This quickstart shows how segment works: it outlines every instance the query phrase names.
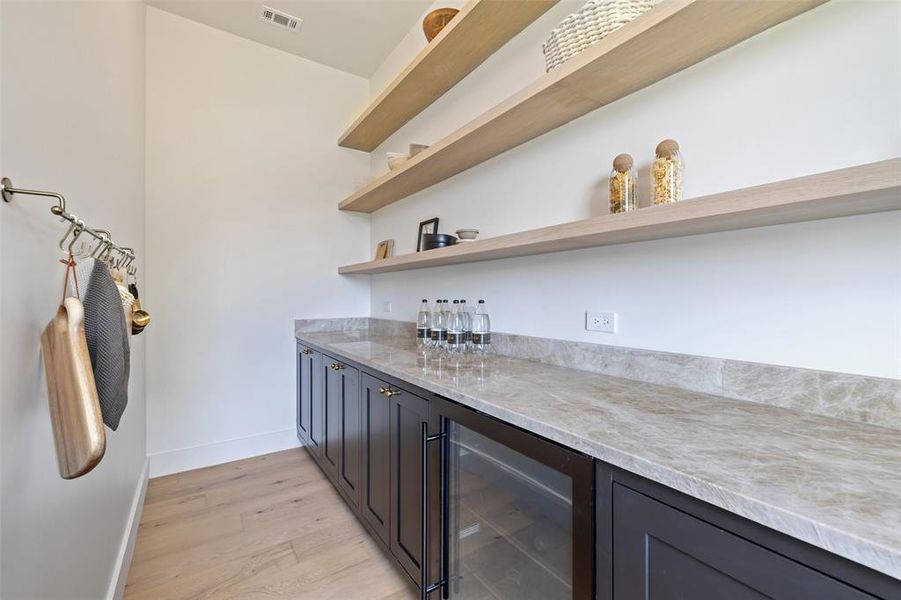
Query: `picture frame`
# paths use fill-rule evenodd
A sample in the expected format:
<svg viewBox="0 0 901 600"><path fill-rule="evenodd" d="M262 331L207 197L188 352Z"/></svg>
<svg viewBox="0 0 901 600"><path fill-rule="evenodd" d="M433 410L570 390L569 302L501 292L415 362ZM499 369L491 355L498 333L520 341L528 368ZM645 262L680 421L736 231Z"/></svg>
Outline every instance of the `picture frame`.
<svg viewBox="0 0 901 600"><path fill-rule="evenodd" d="M375 260L380 260L384 259L389 258L393 256L394 248L394 242L393 238L388 240L384 240L378 243L376 250L375 256Z"/></svg>
<svg viewBox="0 0 901 600"><path fill-rule="evenodd" d="M422 239L424 234L429 233L433 234L438 232L438 227L439 219L436 217L419 223L416 251L418 252L422 251Z"/></svg>

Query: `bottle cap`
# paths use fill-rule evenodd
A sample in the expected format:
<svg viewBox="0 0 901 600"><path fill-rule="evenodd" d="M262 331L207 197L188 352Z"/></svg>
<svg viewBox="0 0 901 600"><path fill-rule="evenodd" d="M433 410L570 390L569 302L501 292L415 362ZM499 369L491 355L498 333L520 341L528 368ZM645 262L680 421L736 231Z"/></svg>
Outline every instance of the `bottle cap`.
<svg viewBox="0 0 901 600"><path fill-rule="evenodd" d="M459 304L459 301L457 300L453 300L453 304Z"/></svg>
<svg viewBox="0 0 901 600"><path fill-rule="evenodd" d="M479 300L478 301L479 304L484 304L485 302L485 300L481 299Z"/></svg>
<svg viewBox="0 0 901 600"><path fill-rule="evenodd" d="M423 297L422 302L427 302L427 299L424 298Z"/></svg>
<svg viewBox="0 0 901 600"><path fill-rule="evenodd" d="M656 153L657 157L670 157L679 152L679 144L675 140L669 139L665 139L658 144L656 148Z"/></svg>
<svg viewBox="0 0 901 600"><path fill-rule="evenodd" d="M614 169L619 172L623 173L633 168L634 163L633 158L628 154L623 153L619 155L614 159L613 164Z"/></svg>

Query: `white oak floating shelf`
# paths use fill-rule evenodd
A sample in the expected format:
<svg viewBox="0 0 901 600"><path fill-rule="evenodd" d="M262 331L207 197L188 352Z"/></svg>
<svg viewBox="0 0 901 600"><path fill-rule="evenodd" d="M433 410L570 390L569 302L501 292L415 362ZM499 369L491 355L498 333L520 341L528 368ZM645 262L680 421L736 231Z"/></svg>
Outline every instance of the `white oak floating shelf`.
<svg viewBox="0 0 901 600"><path fill-rule="evenodd" d="M440 97L496 51L554 5L559 0L502 1L496 0L470 0L450 22L385 89L344 132L339 140L339 146L367 151L372 151L392 134Z"/></svg>
<svg viewBox="0 0 901 600"><path fill-rule="evenodd" d="M622 214L608 215L465 243L454 246L339 267L340 274L372 274L542 254L617 244L872 213L901 209L901 157L875 163L711 195L674 204L645 208Z"/></svg>
<svg viewBox="0 0 901 600"><path fill-rule="evenodd" d="M446 179L699 62L769 28L821 4L827 0L664 0L649 11L608 36L416 156L399 168L376 179L341 202L339 209L371 213Z"/></svg>

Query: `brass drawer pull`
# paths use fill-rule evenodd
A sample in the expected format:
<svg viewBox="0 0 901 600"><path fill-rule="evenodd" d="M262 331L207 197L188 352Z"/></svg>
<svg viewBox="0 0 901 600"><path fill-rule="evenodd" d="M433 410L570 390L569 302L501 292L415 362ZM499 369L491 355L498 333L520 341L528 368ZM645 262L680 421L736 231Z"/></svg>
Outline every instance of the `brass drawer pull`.
<svg viewBox="0 0 901 600"><path fill-rule="evenodd" d="M341 370L345 368L345 365L335 362L337 363L331 363L330 368L336 371Z"/></svg>
<svg viewBox="0 0 901 600"><path fill-rule="evenodd" d="M307 355L309 355L313 353L313 351L305 348L305 349L302 350L302 354Z"/></svg>
<svg viewBox="0 0 901 600"><path fill-rule="evenodd" d="M378 390L379 393L385 395L390 398L395 395L399 395L401 392L398 390L393 389L389 387L379 387Z"/></svg>

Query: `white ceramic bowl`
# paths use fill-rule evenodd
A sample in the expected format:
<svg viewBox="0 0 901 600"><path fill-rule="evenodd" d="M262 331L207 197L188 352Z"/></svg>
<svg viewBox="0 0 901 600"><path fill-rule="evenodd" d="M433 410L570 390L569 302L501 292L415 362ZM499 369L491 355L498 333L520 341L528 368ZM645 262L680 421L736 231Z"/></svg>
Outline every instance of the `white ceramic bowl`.
<svg viewBox="0 0 901 600"><path fill-rule="evenodd" d="M398 168L406 162L410 158L407 154L391 152L386 152L387 161L390 171Z"/></svg>
<svg viewBox="0 0 901 600"><path fill-rule="evenodd" d="M462 241L472 241L476 238L479 233L479 229L459 229L455 231L461 242Z"/></svg>

